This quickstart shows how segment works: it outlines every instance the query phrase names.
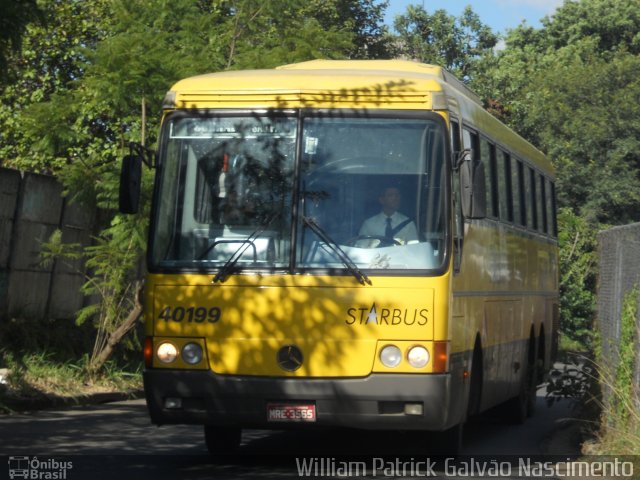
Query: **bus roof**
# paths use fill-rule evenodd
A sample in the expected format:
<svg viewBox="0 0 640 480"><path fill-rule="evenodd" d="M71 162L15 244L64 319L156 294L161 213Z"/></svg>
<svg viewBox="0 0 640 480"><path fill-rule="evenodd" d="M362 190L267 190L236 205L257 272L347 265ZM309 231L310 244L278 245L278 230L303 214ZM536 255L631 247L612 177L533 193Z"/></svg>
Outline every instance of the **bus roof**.
<svg viewBox="0 0 640 480"><path fill-rule="evenodd" d="M274 69L229 71L201 75L187 78L176 83L168 94L164 107L169 109L178 108L279 109L306 108L430 110L448 111L453 115L460 117L461 122L483 132L512 153L531 159L542 169L549 173L553 170L547 158L534 147L484 110L479 98L460 81L442 67L404 60L312 60L304 62L280 66Z"/></svg>
<svg viewBox="0 0 640 480"><path fill-rule="evenodd" d="M371 74L375 72L392 72L403 75L412 74L421 76L428 75L441 80L464 93L471 99L481 104L479 97L443 67L439 66L412 61L394 59L396 60L314 60L276 67L276 69L291 70L346 70L357 71L361 70Z"/></svg>

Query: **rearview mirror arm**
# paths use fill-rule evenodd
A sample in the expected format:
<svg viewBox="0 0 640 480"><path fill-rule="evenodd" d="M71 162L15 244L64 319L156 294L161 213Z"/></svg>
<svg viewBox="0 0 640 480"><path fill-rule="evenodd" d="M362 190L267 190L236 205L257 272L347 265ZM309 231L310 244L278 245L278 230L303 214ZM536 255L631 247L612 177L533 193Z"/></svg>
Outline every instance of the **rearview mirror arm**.
<svg viewBox="0 0 640 480"><path fill-rule="evenodd" d="M128 144L130 151L132 155L137 155L143 162L148 168L156 168L157 162L157 155L156 151L149 148L139 143L135 142L129 142Z"/></svg>
<svg viewBox="0 0 640 480"><path fill-rule="evenodd" d="M463 150L458 152L454 152L454 156L455 155L453 168L454 172L458 172L463 162L472 157L472 151L470 148L466 148Z"/></svg>

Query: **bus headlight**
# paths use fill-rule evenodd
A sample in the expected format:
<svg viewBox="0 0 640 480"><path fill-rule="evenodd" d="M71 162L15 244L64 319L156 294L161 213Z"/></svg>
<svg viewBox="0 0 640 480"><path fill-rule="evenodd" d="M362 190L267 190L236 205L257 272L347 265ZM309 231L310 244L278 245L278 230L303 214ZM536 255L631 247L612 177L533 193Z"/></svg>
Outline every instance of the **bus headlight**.
<svg viewBox="0 0 640 480"><path fill-rule="evenodd" d="M176 346L168 342L164 342L159 345L156 351L156 354L159 360L164 363L172 363L177 358L178 352Z"/></svg>
<svg viewBox="0 0 640 480"><path fill-rule="evenodd" d="M427 349L421 346L416 346L411 348L408 352L407 357L409 364L415 368L422 368L427 365L430 357Z"/></svg>
<svg viewBox="0 0 640 480"><path fill-rule="evenodd" d="M202 348L199 344L195 343L188 343L183 346L181 354L182 354L182 358L187 364L194 365L200 362L203 358L203 352Z"/></svg>
<svg viewBox="0 0 640 480"><path fill-rule="evenodd" d="M388 368L393 368L398 366L401 362L402 358L402 354L400 350L397 346L393 345L388 345L383 347L380 353L380 359L384 366Z"/></svg>

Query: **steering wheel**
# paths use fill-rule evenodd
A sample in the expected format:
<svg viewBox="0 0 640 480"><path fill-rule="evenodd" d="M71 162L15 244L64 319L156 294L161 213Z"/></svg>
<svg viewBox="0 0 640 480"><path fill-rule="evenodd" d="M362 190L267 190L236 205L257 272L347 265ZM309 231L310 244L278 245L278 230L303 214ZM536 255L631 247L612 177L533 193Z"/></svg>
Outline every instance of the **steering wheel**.
<svg viewBox="0 0 640 480"><path fill-rule="evenodd" d="M362 240L377 240L380 242L374 246L368 248L380 248L399 245L403 245L400 242L393 238L383 236L373 235L360 235L353 238L345 243L349 246L356 246L357 243Z"/></svg>

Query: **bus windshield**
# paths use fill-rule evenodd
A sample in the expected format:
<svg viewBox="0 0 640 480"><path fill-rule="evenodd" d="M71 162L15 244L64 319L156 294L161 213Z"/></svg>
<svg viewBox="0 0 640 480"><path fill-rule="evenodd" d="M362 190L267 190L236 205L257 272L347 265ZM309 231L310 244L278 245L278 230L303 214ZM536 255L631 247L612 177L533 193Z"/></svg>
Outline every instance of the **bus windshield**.
<svg viewBox="0 0 640 480"><path fill-rule="evenodd" d="M279 115L267 114L234 115L216 112L197 115L173 114L165 120L151 237L151 267L157 269L183 269L213 272L230 263L238 270L332 271L356 268L366 270L427 270L440 268L444 263L446 242L445 159L445 136L442 119L430 114L413 115L384 113L353 116L306 111Z"/></svg>

